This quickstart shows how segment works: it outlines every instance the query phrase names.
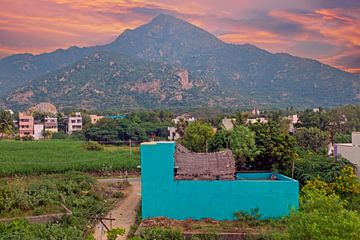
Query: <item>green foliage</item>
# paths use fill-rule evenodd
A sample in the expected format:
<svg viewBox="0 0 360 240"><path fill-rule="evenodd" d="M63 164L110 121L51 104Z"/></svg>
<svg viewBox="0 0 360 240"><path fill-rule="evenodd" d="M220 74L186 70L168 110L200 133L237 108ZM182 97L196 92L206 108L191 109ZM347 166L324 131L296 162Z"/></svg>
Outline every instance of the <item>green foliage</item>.
<svg viewBox="0 0 360 240"><path fill-rule="evenodd" d="M316 152L319 152L326 151L327 145L328 145L330 141L329 137L329 133L325 131L323 131L315 127L306 128L302 127L297 129L294 135L298 145L304 149L308 150L312 150Z"/></svg>
<svg viewBox="0 0 360 240"><path fill-rule="evenodd" d="M208 151L211 152L215 152L220 151L227 148L230 148L230 134L232 133L223 129L219 129L215 134L214 137L209 140L208 145Z"/></svg>
<svg viewBox="0 0 360 240"><path fill-rule="evenodd" d="M121 228L115 228L111 229L108 233L107 231L107 240L116 240L118 236L121 236L125 234L125 229Z"/></svg>
<svg viewBox="0 0 360 240"><path fill-rule="evenodd" d="M85 130L85 136L87 140L100 141L107 141L122 140L127 141L130 139L137 141L147 140L148 138L145 128L134 120L124 119L117 120L109 119L102 119L95 125L91 126Z"/></svg>
<svg viewBox="0 0 360 240"><path fill-rule="evenodd" d="M315 112L311 109L307 109L299 115L299 124L297 124L301 127L309 128L313 127L314 128L318 128L324 131L325 130L327 129L329 125L331 120L329 116L325 111L321 110L319 112Z"/></svg>
<svg viewBox="0 0 360 240"><path fill-rule="evenodd" d="M198 152L204 152L206 151L206 147L210 139L214 136L214 132L212 126L206 123L201 123L197 121L190 123L188 127L185 130L184 136L181 142L184 146L193 151Z"/></svg>
<svg viewBox="0 0 360 240"><path fill-rule="evenodd" d="M200 233L202 234L197 234L192 236L191 240L218 240L220 239L218 235L219 234L213 233Z"/></svg>
<svg viewBox="0 0 360 240"><path fill-rule="evenodd" d="M306 185L302 188L302 192L315 191L321 191L327 195L334 194L338 195L343 199L347 201L346 207L350 210L354 210L359 211L360 208L358 204L360 201L360 183L358 180L353 168L351 166L347 166L342 169L340 174L336 178L333 182L328 182L324 181L319 178L310 181L306 181Z"/></svg>
<svg viewBox="0 0 360 240"><path fill-rule="evenodd" d="M155 227L153 228L147 228L143 230L140 232L140 236L138 238L134 238L132 239L141 240L183 240L183 236L179 229L163 228Z"/></svg>
<svg viewBox="0 0 360 240"><path fill-rule="evenodd" d="M59 139L57 140L62 139L67 139L68 137L68 135L64 132L56 132L58 133L53 133L51 136L52 139Z"/></svg>
<svg viewBox="0 0 360 240"><path fill-rule="evenodd" d="M246 212L242 211L234 213L235 219L241 222L245 222L246 223L250 226L255 226L259 225L259 221L261 217L261 215L259 212L259 208L253 208L255 209L250 209L250 212Z"/></svg>
<svg viewBox="0 0 360 240"><path fill-rule="evenodd" d="M90 172L95 172L100 170L104 164L107 166L111 165L113 170L136 170L139 163L139 149L133 146L133 154L131 159L129 156L129 148L125 147L108 147L101 151L88 151L83 148L84 142L71 140L51 140L49 141L31 141L27 142L9 141L4 141L0 142L0 159L1 165L0 172L0 176L19 174L33 175L43 173L59 173L71 170L76 170Z"/></svg>
<svg viewBox="0 0 360 240"><path fill-rule="evenodd" d="M61 206L62 203L72 211L72 215L64 217L60 223L38 224L29 224L24 221L13 221L8 224L0 224L0 239L59 239L84 239L92 222L91 218L104 213L114 199L103 192L99 191L94 179L79 172L68 172L62 175L45 175L37 178L29 177L16 179L0 185L0 201L1 217L23 217L33 215L59 213L64 212Z"/></svg>
<svg viewBox="0 0 360 240"><path fill-rule="evenodd" d="M255 140L257 148L259 154L255 157L254 161L248 161L247 165L248 165L250 169L272 170L289 171L291 163L296 158L294 146L295 146L295 141L293 137L286 134L282 133L280 127L278 123L270 121L266 124L258 123L252 124L248 127L255 133Z"/></svg>
<svg viewBox="0 0 360 240"><path fill-rule="evenodd" d="M340 199L340 197L334 194L328 195L321 191L306 191L301 198L300 208L298 212L294 211L291 214L286 223L288 227L288 232L284 238L285 239L300 240L304 239L339 240L343 239L346 240L355 240L359 239L360 233L360 215L356 212L347 210L345 207L345 202Z"/></svg>
<svg viewBox="0 0 360 240"><path fill-rule="evenodd" d="M95 141L89 141L84 144L84 148L87 150L94 151L99 151L104 150L104 146Z"/></svg>
<svg viewBox="0 0 360 240"><path fill-rule="evenodd" d="M321 181L322 180L326 182L331 182L335 181L337 177L341 174L341 171L344 167L349 165L348 161L340 158L338 159L321 154L316 153L309 151L303 151L301 150L297 152L299 157L295 162L295 169L294 176L302 185L306 181L313 180L319 177Z"/></svg>
<svg viewBox="0 0 360 240"><path fill-rule="evenodd" d="M0 140L2 139L4 135L9 135L14 133L14 126L13 119L11 115L8 111L0 110Z"/></svg>
<svg viewBox="0 0 360 240"><path fill-rule="evenodd" d="M237 163L242 163L242 164L246 161L244 160L254 161L255 157L260 153L257 149L255 139L255 133L253 132L247 127L241 125L237 125L233 130L231 134L230 143L233 153L237 160Z"/></svg>
<svg viewBox="0 0 360 240"><path fill-rule="evenodd" d="M26 135L28 136L24 136L20 139L23 141L30 141L34 140L34 137L30 135Z"/></svg>
<svg viewBox="0 0 360 240"><path fill-rule="evenodd" d="M334 137L334 141L332 142L337 143L351 143L352 141L352 139L351 134L348 134L336 133Z"/></svg>

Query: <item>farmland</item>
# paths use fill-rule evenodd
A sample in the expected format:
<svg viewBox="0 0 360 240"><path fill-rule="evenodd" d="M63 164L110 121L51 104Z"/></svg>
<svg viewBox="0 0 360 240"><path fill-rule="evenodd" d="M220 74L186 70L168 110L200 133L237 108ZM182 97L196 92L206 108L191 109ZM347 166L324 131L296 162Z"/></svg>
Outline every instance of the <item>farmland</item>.
<svg viewBox="0 0 360 240"><path fill-rule="evenodd" d="M119 147L109 146L100 151L91 151L84 149L84 141L72 140L50 140L48 141L0 141L0 176L9 176L17 174L26 175L35 175L43 173L62 173L71 170L75 170L85 172L97 172L99 173L106 172L130 170L135 170L139 163L139 149L134 147L130 158L129 147Z"/></svg>
<svg viewBox="0 0 360 240"><path fill-rule="evenodd" d="M113 205L116 202L123 197L122 191L127 188L128 183L97 183L92 177L80 172L71 171L63 174L44 174L40 176L29 176L15 177L6 180L0 179L0 240L7 239L83 239L92 234L93 228L96 221L94 218L105 214ZM58 222L40 223L31 223L22 219L11 221L6 221L6 219L17 217L21 218L46 214L63 213L64 211L59 205L65 205L73 213L62 217L62 221Z"/></svg>

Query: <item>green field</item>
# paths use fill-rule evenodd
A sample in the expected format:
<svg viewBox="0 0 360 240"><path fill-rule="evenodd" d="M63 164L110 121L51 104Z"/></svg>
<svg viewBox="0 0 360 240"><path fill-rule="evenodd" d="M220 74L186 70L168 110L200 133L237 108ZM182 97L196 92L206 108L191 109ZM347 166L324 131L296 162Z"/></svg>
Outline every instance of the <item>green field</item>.
<svg viewBox="0 0 360 240"><path fill-rule="evenodd" d="M17 174L24 174L28 175L44 173L60 173L70 170L74 170L90 172L97 172L101 173L105 171L107 172L129 170L135 170L139 163L139 148L133 148L133 153L131 158L129 152L129 147L107 147L101 151L91 151L84 149L84 141L68 140L50 140L48 141L0 141L0 176L7 176Z"/></svg>

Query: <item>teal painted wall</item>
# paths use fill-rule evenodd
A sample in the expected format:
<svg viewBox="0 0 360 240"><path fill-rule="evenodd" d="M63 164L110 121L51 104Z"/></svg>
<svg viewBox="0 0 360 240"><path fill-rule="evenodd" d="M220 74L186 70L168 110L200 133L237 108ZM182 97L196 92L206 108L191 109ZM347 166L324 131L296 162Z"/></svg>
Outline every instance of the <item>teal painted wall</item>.
<svg viewBox="0 0 360 240"><path fill-rule="evenodd" d="M144 219L161 216L179 220L182 220L190 218L194 219L211 218L218 220L229 220L234 219L234 213L238 211L249 211L253 208L258 208L261 214L263 219L281 217L289 214L291 208L298 208L299 185L297 181L279 174L277 174L279 181L265 180L257 180L260 178L268 178L272 173L255 173L245 174L241 173L236 176L239 178L246 178L246 180L232 180L228 181L224 180L211 181L205 180L174 180L174 162L175 142L155 142L141 145L142 204L142 214Z"/></svg>

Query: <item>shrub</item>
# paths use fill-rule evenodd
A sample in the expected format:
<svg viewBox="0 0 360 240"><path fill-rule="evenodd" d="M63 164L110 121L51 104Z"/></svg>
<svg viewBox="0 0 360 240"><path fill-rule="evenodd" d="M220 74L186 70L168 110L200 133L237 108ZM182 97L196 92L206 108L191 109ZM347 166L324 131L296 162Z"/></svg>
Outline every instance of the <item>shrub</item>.
<svg viewBox="0 0 360 240"><path fill-rule="evenodd" d="M94 141L89 141L85 143L85 148L86 150L95 151L100 151L104 149L104 147L100 144Z"/></svg>
<svg viewBox="0 0 360 240"><path fill-rule="evenodd" d="M68 135L63 132L56 132L58 133L53 133L51 136L52 139L64 139L68 138Z"/></svg>
<svg viewBox="0 0 360 240"><path fill-rule="evenodd" d="M287 221L288 231L287 237L283 239L292 239L296 240L307 239L338 240L342 239L346 240L359 239L360 233L360 215L356 212L345 209L345 202L341 200L339 196L334 194L326 195L325 191L314 190L316 191L305 191L302 197L299 212L293 211Z"/></svg>
<svg viewBox="0 0 360 240"><path fill-rule="evenodd" d="M111 229L108 233L107 231L107 240L116 240L118 236L121 236L125 234L125 229L121 228L115 228Z"/></svg>
<svg viewBox="0 0 360 240"><path fill-rule="evenodd" d="M145 229L140 232L140 236L137 238L135 238L133 239L142 240L182 240L184 239L182 234L179 229L163 228L155 227L153 228L149 228Z"/></svg>
<svg viewBox="0 0 360 240"><path fill-rule="evenodd" d="M234 214L235 218L239 221L244 222L250 225L251 226L255 226L259 224L259 221L261 217L261 215L259 212L259 208L253 208L255 209L250 209L250 213L242 211L237 212Z"/></svg>
<svg viewBox="0 0 360 240"><path fill-rule="evenodd" d="M34 140L33 136L29 135L22 137L21 140L26 141L30 141Z"/></svg>

